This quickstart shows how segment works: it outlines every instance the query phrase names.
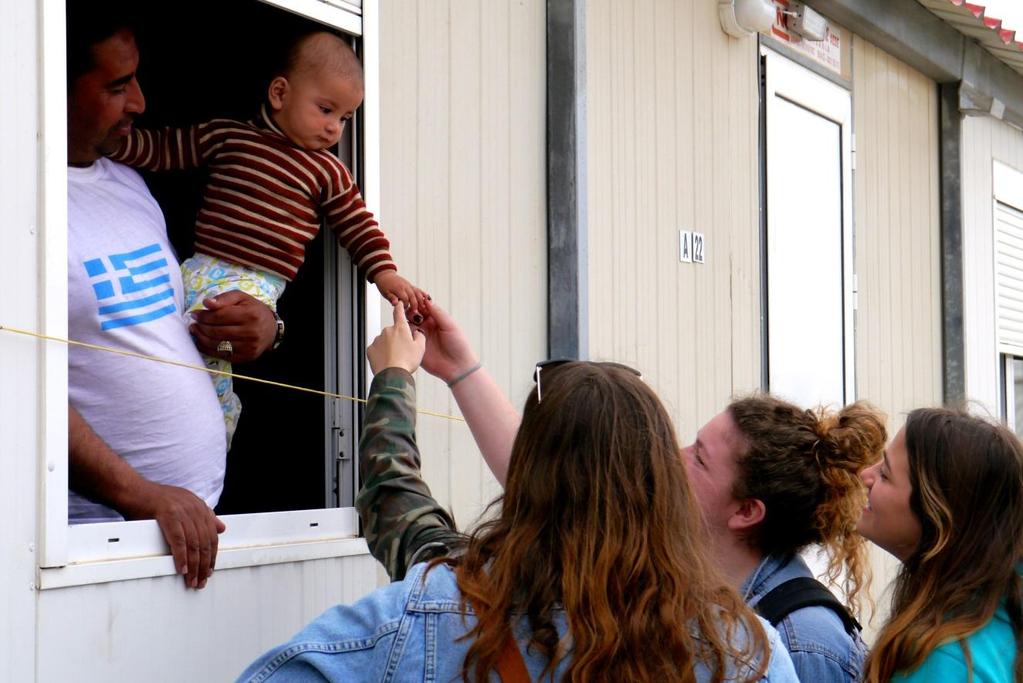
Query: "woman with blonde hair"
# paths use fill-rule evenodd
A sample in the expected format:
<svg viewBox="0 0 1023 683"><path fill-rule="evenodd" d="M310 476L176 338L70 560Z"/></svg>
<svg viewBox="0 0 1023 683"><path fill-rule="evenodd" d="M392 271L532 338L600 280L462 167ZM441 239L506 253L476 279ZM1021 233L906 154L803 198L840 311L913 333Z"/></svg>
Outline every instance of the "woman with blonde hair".
<svg viewBox="0 0 1023 683"><path fill-rule="evenodd" d="M1023 583L1019 574L1023 543L1023 450L1018 439L1006 428L960 411L939 408L914 410L887 449L883 461L865 471L862 478L869 488L869 499L859 524L860 533L903 562L894 586L891 617L879 635L865 665L865 680L871 683L886 681L970 681L977 683L1023 681L1023 659L1019 656L1023 629Z"/></svg>
<svg viewBox="0 0 1023 683"><path fill-rule="evenodd" d="M797 681L787 654L777 644L777 633L759 621L714 569L708 555L706 532L690 490L671 421L658 398L633 370L615 364L580 362L540 364L511 449L504 494L493 504L496 515L456 544L449 519L437 505L419 474L419 456L415 441L415 385L411 375L425 353L422 335L410 331L400 306L394 308L394 323L368 349L374 374L360 449L365 477L359 505L361 512L405 510L400 518L420 520L392 537L369 519L367 537L377 556L423 546L423 540L446 532L447 553L410 567L402 579L354 604L330 609L290 641L263 656L242 677L251 681L301 680L492 681L559 680L576 681Z"/></svg>

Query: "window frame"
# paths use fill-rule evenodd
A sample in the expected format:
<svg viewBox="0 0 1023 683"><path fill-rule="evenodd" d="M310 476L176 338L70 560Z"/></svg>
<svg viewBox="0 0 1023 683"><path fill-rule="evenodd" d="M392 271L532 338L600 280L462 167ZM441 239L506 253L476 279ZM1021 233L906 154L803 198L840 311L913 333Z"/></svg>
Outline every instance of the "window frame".
<svg viewBox="0 0 1023 683"><path fill-rule="evenodd" d="M1012 364L1017 360L1023 361L1023 357L1007 353L999 353L999 409L1000 415L1007 427L1015 433L1017 427L1015 407L1016 396L1015 385L1015 372Z"/></svg>
<svg viewBox="0 0 1023 683"><path fill-rule="evenodd" d="M1012 206L1018 210L1023 212L1023 171L994 159L992 166L992 188L995 201Z"/></svg>
<svg viewBox="0 0 1023 683"><path fill-rule="evenodd" d="M1018 314L1018 287L1008 288L1008 294L1003 294L1003 282L1016 279L1012 275L1003 278L1004 272L1012 269L1019 270L1019 257L1012 257L1012 251L1002 252L1000 246L1000 212L1003 206L1010 211L1023 213L1023 173L994 159L992 165L991 233L993 246L991 260L994 295L993 301L996 349L999 356L999 372L1004 378L1006 365L1001 359L1002 355L1023 357L1023 348L1018 331L1014 331L1014 319ZM1003 316L1003 306L1008 309L1007 315ZM1004 395L1004 386L1000 389ZM1008 323L1003 327L1003 320Z"/></svg>
<svg viewBox="0 0 1023 683"><path fill-rule="evenodd" d="M1016 399L1014 361L1019 360L1023 361L1023 355L1016 349L1007 346L1001 342L1001 322L998 311L998 284L996 279L995 288L995 329L998 358L999 392L999 408L1001 416L1010 429L1015 433L1017 428L1015 406ZM998 247L997 232L999 204L1003 204L1019 211L1023 211L1023 172L995 159L992 163L992 224L991 229L994 236L993 272L997 272Z"/></svg>
<svg viewBox="0 0 1023 683"><path fill-rule="evenodd" d="M38 589L47 589L177 574L172 559L155 520L68 525L67 346L51 342L44 345L41 407L44 418L39 466L38 545ZM44 0L40 17L42 63L40 73L42 167L39 203L44 219L40 245L43 270L40 301L42 333L67 339L67 179L65 7L57 0ZM364 540L359 535L359 517L352 507L221 516L228 529L220 538L217 568L247 567L369 553ZM361 6L341 0L258 0L264 3L343 31L362 40L365 80L362 134L357 146L363 157L362 191L368 206L375 210L379 205L379 153L378 20L376 3L368 2ZM368 338L381 330L381 299L375 289L366 288L362 324Z"/></svg>

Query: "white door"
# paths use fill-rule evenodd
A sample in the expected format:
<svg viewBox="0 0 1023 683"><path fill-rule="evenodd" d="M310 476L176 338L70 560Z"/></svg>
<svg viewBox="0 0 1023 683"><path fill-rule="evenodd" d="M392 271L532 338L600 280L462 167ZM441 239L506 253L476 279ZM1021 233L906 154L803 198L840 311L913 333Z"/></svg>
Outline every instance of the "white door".
<svg viewBox="0 0 1023 683"><path fill-rule="evenodd" d="M838 406L854 399L851 177L851 97L848 91L765 48L766 187L767 333L768 382L770 391L806 407L820 403Z"/></svg>

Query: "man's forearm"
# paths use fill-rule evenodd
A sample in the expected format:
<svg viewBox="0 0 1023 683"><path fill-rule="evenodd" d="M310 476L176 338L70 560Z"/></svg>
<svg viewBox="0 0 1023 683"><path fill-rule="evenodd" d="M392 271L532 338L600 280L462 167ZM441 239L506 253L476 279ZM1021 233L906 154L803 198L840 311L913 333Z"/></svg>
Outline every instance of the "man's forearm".
<svg viewBox="0 0 1023 683"><path fill-rule="evenodd" d="M69 406L69 487L79 493L116 510L127 518L139 515L137 504L149 483L111 449L92 429L76 410Z"/></svg>

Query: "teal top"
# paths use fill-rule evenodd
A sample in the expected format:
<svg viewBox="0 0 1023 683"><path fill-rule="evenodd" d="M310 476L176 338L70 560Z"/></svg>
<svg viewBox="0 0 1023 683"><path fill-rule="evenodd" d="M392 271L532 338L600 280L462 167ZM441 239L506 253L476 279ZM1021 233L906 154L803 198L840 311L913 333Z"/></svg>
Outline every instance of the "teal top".
<svg viewBox="0 0 1023 683"><path fill-rule="evenodd" d="M990 621L979 630L966 638L972 659L974 683L1012 683L1016 650L1014 635L1004 606L1000 606ZM952 641L943 644L930 653L921 666L911 672L897 674L890 680L903 683L946 682L955 683L969 680L963 649L958 641Z"/></svg>

